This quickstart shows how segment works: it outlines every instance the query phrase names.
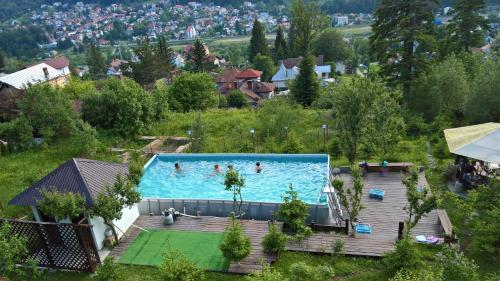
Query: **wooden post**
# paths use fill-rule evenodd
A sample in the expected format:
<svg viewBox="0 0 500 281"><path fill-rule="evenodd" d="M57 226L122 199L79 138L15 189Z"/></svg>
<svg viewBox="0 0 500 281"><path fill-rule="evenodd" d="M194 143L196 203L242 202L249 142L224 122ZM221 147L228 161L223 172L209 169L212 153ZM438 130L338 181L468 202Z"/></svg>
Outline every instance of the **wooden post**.
<svg viewBox="0 0 500 281"><path fill-rule="evenodd" d="M348 235L349 233L349 221L347 218L345 221L345 234Z"/></svg>
<svg viewBox="0 0 500 281"><path fill-rule="evenodd" d="M404 229L404 222L399 222L398 229L398 240L402 238Z"/></svg>

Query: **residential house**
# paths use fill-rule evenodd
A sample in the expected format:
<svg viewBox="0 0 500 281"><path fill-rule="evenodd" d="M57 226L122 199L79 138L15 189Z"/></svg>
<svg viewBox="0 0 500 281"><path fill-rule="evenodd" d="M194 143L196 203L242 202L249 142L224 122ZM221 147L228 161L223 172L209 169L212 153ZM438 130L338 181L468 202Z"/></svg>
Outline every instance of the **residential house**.
<svg viewBox="0 0 500 281"><path fill-rule="evenodd" d="M285 92L288 88L289 83L298 75L300 71L299 67L302 57L297 58L291 58L284 60L279 61L279 69L276 74L272 77L272 81L276 87L280 92ZM331 65L324 65L324 57L325 56L321 55L315 58L315 71L317 74L323 85L333 82L330 77L331 71Z"/></svg>
<svg viewBox="0 0 500 281"><path fill-rule="evenodd" d="M33 66L42 63L44 63L58 70L65 78L70 78L68 77L72 74L71 73L69 68L70 62L65 56L59 56L57 57L45 60L36 64L31 65L29 66Z"/></svg>
<svg viewBox="0 0 500 281"><path fill-rule="evenodd" d="M69 192L81 195L85 200L85 207L90 208L94 205L95 201L100 193L105 192L106 188L115 184L118 176L123 177L127 177L129 173L128 165L97 161L93 160L73 158L67 161L30 187L13 198L9 203L11 205L31 207L32 212L34 217L37 222L64 222L83 223L92 225L92 231L96 248L99 250L103 248L106 237L106 231L108 228L101 217L92 216L84 214L72 221L67 218L53 218L43 213L38 206L38 202L42 199L42 191L55 191L63 193ZM139 211L137 205L130 207L125 206L122 210L122 219L113 221L119 238L121 237L139 216Z"/></svg>
<svg viewBox="0 0 500 281"><path fill-rule="evenodd" d="M219 92L226 95L233 90L240 90L246 97L250 105L255 106L259 105L264 100L272 98L275 92L275 87L273 83L262 82L261 80L262 72L252 69L241 71L235 68L229 68L220 76L216 80L217 87Z"/></svg>
<svg viewBox="0 0 500 281"><path fill-rule="evenodd" d="M193 39L197 36L197 32L194 26L188 26L187 30L186 28L186 33L187 39Z"/></svg>
<svg viewBox="0 0 500 281"><path fill-rule="evenodd" d="M117 59L113 59L110 64L107 71L107 75L110 76L120 78L122 78L123 74L123 69L128 67L128 61Z"/></svg>
<svg viewBox="0 0 500 281"><path fill-rule="evenodd" d="M8 75L2 76L0 78L0 117L7 119L17 115L17 102L27 88L31 85L46 83L56 86L64 86L67 82L66 76L62 74L60 70L56 69L45 63L40 63L35 65Z"/></svg>

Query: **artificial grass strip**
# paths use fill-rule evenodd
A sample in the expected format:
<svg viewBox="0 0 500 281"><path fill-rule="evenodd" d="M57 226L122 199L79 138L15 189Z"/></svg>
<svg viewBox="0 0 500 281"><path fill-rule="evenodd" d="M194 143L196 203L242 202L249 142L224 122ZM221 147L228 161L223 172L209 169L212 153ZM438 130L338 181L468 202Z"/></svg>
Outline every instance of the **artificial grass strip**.
<svg viewBox="0 0 500 281"><path fill-rule="evenodd" d="M121 257L119 263L142 265L148 265L155 266L161 264L163 260L163 254L170 248L178 251L184 254L189 260L194 262L201 268L214 271L227 271L229 267L229 262L223 256L218 247L223 233L200 232L161 230L149 230L148 232L142 231Z"/></svg>

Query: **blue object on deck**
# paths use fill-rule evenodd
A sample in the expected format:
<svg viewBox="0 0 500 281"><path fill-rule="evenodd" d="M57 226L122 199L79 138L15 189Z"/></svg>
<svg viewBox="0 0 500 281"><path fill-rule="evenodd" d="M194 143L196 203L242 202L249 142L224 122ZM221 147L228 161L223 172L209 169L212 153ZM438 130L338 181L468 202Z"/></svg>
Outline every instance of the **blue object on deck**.
<svg viewBox="0 0 500 281"><path fill-rule="evenodd" d="M371 234L372 232L372 227L368 224L357 224L355 227L355 229L356 233Z"/></svg>
<svg viewBox="0 0 500 281"><path fill-rule="evenodd" d="M324 194L322 194L319 200L320 203L325 204L327 203L327 196Z"/></svg>
<svg viewBox="0 0 500 281"><path fill-rule="evenodd" d="M385 191L378 189L370 189L369 193L369 197L371 198L378 199L383 199L385 194Z"/></svg>

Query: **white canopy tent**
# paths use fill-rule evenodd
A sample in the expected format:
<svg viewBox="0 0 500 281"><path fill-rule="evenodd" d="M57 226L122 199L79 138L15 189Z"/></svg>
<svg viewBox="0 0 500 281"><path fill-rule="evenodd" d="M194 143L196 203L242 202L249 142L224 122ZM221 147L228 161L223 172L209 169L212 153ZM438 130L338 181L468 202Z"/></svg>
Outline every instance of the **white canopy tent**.
<svg viewBox="0 0 500 281"><path fill-rule="evenodd" d="M487 162L500 164L500 123L486 123L484 124L464 127L444 130L445 137L447 141L450 153Z"/></svg>

